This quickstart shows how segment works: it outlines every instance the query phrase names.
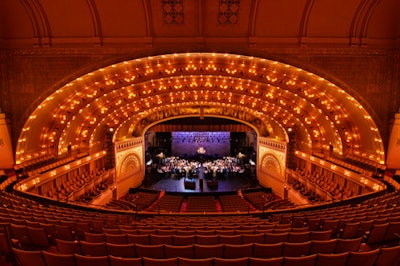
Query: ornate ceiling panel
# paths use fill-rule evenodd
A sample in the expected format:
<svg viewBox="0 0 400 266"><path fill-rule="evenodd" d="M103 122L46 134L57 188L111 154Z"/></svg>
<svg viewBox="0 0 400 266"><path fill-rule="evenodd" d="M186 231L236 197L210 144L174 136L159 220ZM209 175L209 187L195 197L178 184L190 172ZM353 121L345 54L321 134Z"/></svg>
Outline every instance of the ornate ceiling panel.
<svg viewBox="0 0 400 266"><path fill-rule="evenodd" d="M232 54L206 53L185 53L183 54L169 54L135 59L114 64L85 74L59 88L42 102L27 120L18 140L16 162L20 164L36 157L62 155L67 153L69 144L75 150L80 152L97 150L103 147L106 131L114 130L114 140L120 140L136 136L143 136L147 129L158 122L180 117L209 116L227 118L242 122L253 128L259 135L287 141L287 130L292 129L295 133L297 149L308 153L326 151L332 143L336 153L366 157L375 162L384 163L384 151L380 134L372 118L358 101L343 89L322 77L291 65L265 59Z"/></svg>

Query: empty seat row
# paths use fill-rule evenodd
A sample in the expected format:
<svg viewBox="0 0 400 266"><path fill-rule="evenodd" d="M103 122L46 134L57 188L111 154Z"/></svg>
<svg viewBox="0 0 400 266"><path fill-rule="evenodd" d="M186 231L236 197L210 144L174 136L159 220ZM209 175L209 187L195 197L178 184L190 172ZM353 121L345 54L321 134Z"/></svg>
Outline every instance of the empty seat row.
<svg viewBox="0 0 400 266"><path fill-rule="evenodd" d="M224 244L206 245L194 244L178 246L174 245L162 244L146 245L137 243L123 244L115 244L103 242L94 243L83 241L72 241L56 240L56 246L59 253L64 254L78 254L92 256L103 256L110 255L122 257L140 257L163 258L177 257L194 258L204 258L211 257L232 258L249 257L268 258L284 256L303 256L315 254L334 254L352 251L360 251L361 239L334 239L330 240L309 241L300 243L283 242L272 244L251 243L247 244Z"/></svg>
<svg viewBox="0 0 400 266"><path fill-rule="evenodd" d="M29 266L33 265L38 266L89 266L93 265L100 266L183 266L229 266L233 265L238 266L315 266L352 266L356 265L371 266L379 266L398 265L400 257L400 247L393 248L383 248L365 252L345 252L337 254L316 254L305 256L265 258L248 257L232 258L223 258L216 256L196 259L177 256L169 258L152 258L148 257L132 258L125 258L111 255L103 256L88 256L77 254L58 254L45 251L26 251L13 249L18 266Z"/></svg>
<svg viewBox="0 0 400 266"><path fill-rule="evenodd" d="M331 238L331 231L306 231L304 232L267 233L243 234L216 234L204 235L200 234L180 235L166 235L144 234L101 234L85 233L85 241L94 243L99 242L105 242L119 244L133 243L150 244L165 244L176 245L199 244L207 245L208 244L218 244L222 243L235 244L258 243L264 243L268 244L286 242L300 243L312 240L327 240Z"/></svg>

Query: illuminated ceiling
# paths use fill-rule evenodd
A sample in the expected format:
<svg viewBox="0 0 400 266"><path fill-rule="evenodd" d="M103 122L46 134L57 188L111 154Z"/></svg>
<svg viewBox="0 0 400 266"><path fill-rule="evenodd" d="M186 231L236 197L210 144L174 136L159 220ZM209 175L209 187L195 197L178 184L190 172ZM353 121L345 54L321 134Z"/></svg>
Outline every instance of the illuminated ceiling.
<svg viewBox="0 0 400 266"><path fill-rule="evenodd" d="M380 134L374 121L361 104L351 95L328 80L297 67L265 59L240 55L211 53L184 53L180 54L168 54L130 60L111 65L83 75L59 88L45 99L32 113L21 132L17 145L16 158L17 165L37 157L67 154L68 145L80 152L96 151L102 148L107 130L111 128L115 129L114 141L118 141L135 136L142 136L149 127L161 121L181 117L206 116L232 119L249 125L261 136L287 141L287 129L292 128L295 132L297 149L308 153L326 151L331 143L334 147L335 152L346 155L362 156L378 163L384 163L384 150Z"/></svg>

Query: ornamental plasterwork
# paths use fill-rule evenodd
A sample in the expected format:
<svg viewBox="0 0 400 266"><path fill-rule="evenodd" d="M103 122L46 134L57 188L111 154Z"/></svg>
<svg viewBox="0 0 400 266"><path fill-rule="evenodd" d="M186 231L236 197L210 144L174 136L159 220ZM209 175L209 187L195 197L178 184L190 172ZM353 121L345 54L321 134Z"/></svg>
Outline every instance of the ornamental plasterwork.
<svg viewBox="0 0 400 266"><path fill-rule="evenodd" d="M165 119L176 117L185 116L198 116L200 112L199 113L199 108L187 107L183 108L172 108L155 112L143 118L135 124L130 127L133 128L132 136L139 136L143 135L144 130L150 125L161 121ZM210 108L204 108L204 115L213 116L218 116L230 118L237 120L243 121L251 125L257 129L259 135L265 137L269 136L268 126L260 119L250 114L243 111L232 108L216 107Z"/></svg>

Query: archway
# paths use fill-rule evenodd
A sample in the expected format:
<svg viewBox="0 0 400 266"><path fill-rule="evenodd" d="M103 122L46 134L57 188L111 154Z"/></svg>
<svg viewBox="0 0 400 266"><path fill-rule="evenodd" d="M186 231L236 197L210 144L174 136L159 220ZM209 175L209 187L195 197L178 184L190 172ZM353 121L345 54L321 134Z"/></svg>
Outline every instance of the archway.
<svg viewBox="0 0 400 266"><path fill-rule="evenodd" d="M142 137L146 129L157 121L190 115L223 116L243 121L254 127L260 136L288 142L286 130L290 128L295 129L296 149L309 154L323 152L330 149L331 144L335 153L346 156L364 158L378 165L384 165L384 150L381 137L376 125L371 116L355 97L342 88L328 80L298 67L275 61L243 55L208 53L186 53L161 55L135 59L114 64L83 75L59 88L46 98L32 113L25 123L19 138L16 151L16 164L22 166L31 160L66 155L70 146L73 153L91 153L102 150L106 131L110 128L115 128L114 141L121 141L134 137Z"/></svg>

